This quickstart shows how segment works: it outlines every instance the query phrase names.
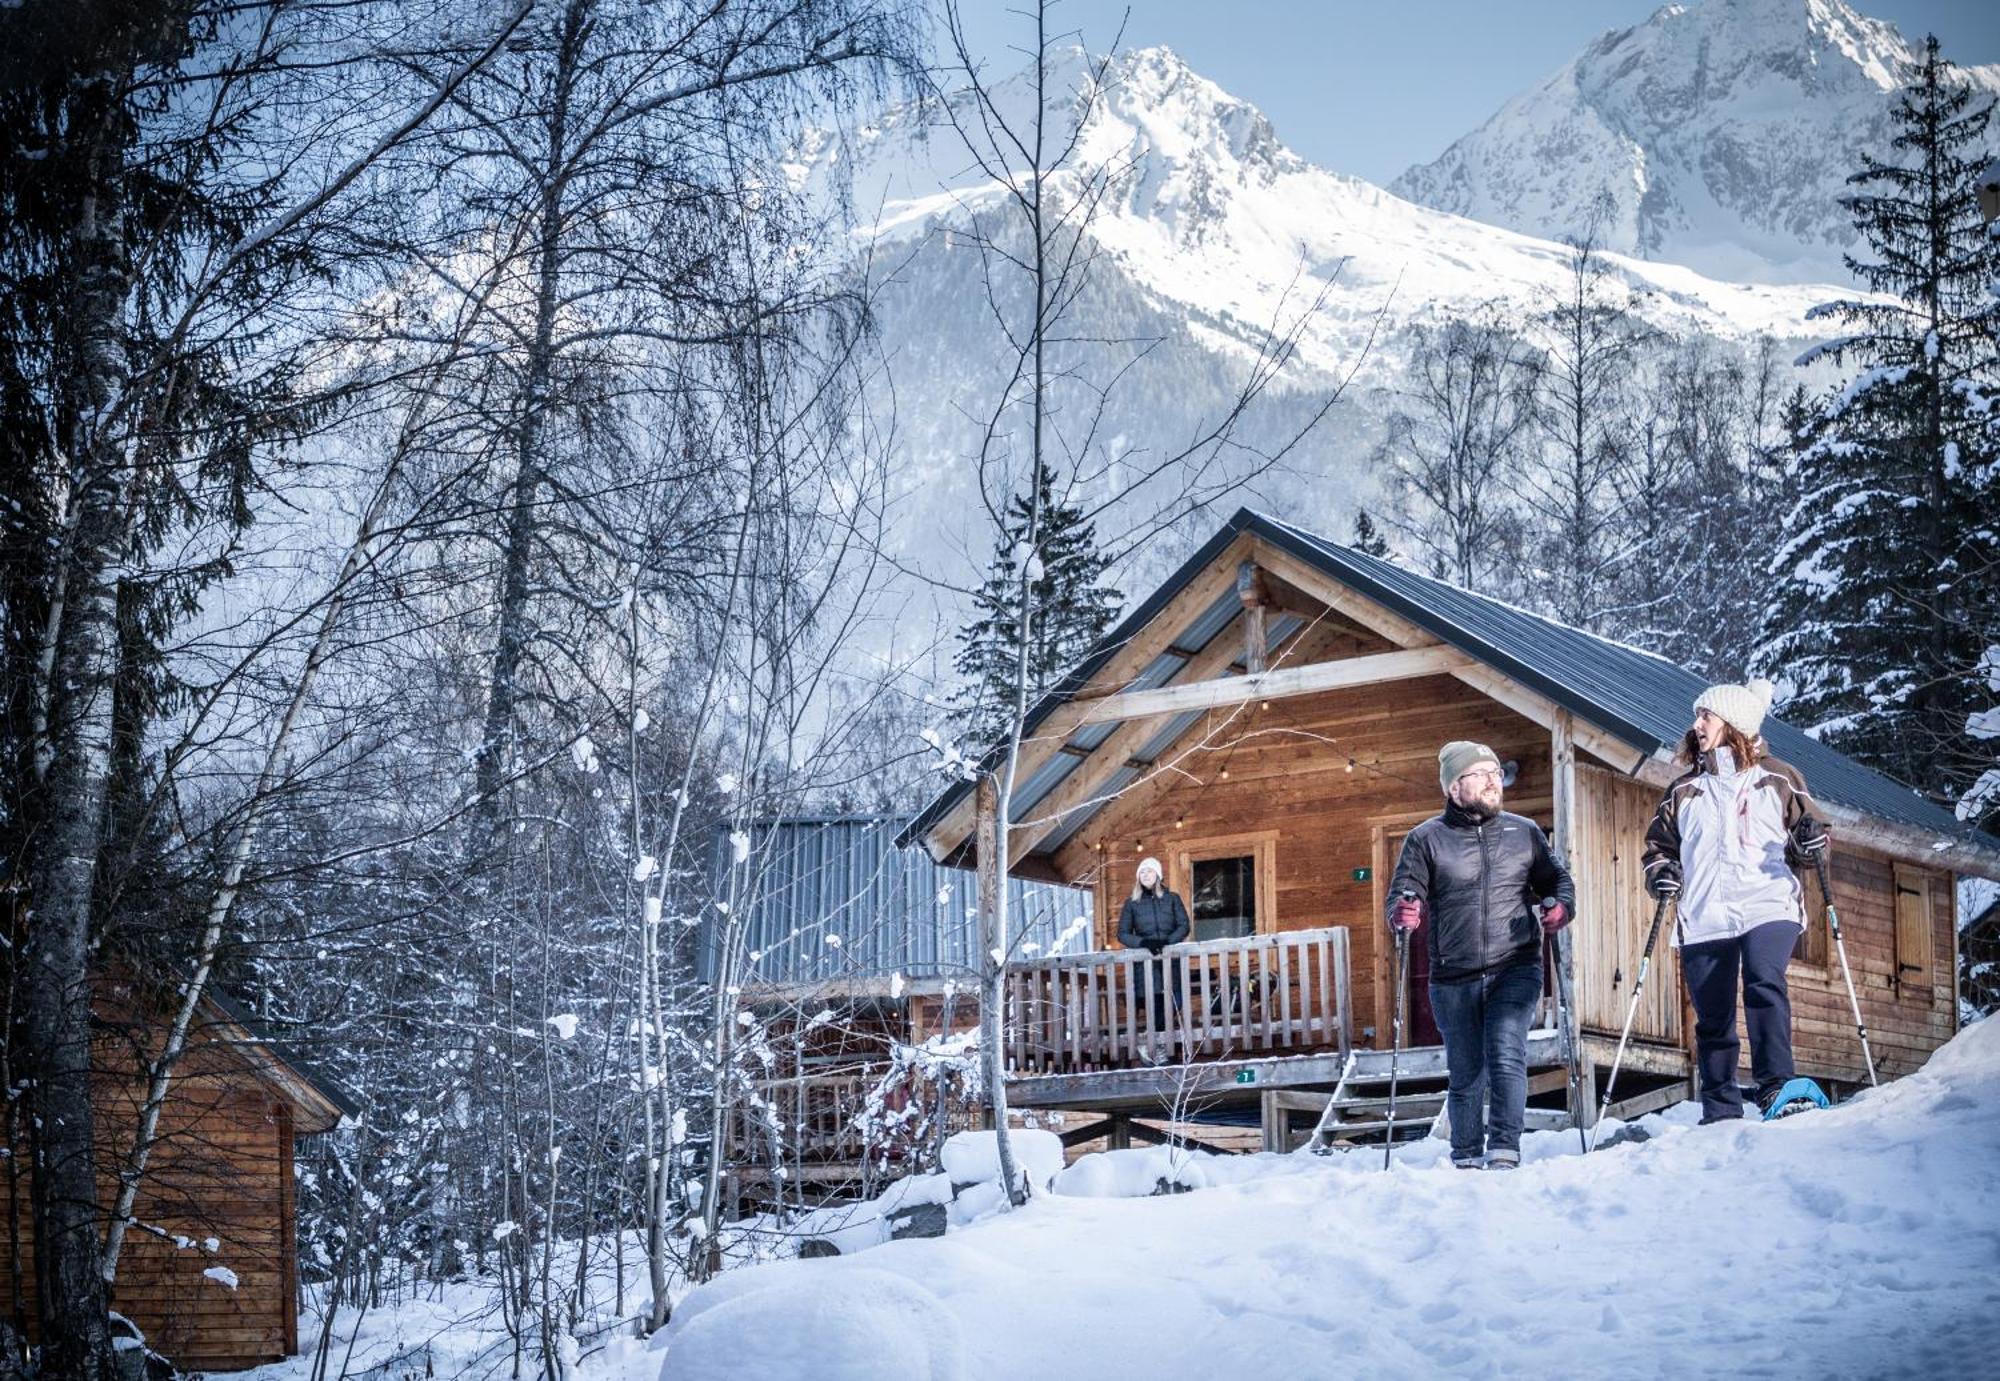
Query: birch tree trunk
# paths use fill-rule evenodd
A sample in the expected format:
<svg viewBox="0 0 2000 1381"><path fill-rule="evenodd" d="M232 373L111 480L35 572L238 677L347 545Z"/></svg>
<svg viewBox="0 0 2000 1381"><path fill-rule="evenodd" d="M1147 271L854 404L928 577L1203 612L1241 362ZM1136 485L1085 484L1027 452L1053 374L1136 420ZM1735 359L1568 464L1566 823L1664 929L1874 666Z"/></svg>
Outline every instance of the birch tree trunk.
<svg viewBox="0 0 2000 1381"><path fill-rule="evenodd" d="M75 237L79 264L73 321L75 414L73 526L64 562L61 625L53 630L52 677L43 694L49 709L45 823L37 845L22 1028L32 1065L33 1191L39 1316L45 1375L88 1381L114 1376L105 1291L98 1272L99 1228L93 1111L90 1094L90 948L93 899L110 767L115 673L117 669L116 576L124 542L120 457L114 420L131 377L122 328L131 279L124 238L123 167L132 127L121 105L119 78L108 72L97 75L79 106L97 116L88 149L91 187Z"/></svg>

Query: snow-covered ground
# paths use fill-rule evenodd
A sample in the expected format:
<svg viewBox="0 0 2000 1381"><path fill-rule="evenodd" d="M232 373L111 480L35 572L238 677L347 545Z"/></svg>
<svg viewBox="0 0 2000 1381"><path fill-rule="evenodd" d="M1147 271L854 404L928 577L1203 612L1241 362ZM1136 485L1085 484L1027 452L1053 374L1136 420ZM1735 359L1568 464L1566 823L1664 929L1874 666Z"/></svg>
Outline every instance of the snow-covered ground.
<svg viewBox="0 0 2000 1381"><path fill-rule="evenodd" d="M1210 1187L1171 1197L1084 1197L1057 1192L934 1240L898 1241L839 1258L777 1262L733 1272L682 1301L672 1328L650 1345L618 1342L585 1364L591 1381L750 1381L754 1378L1289 1375L1992 1376L2000 1344L2000 1020L1970 1027L1918 1073L1840 1107L1775 1123L1696 1127L1688 1105L1639 1123L1650 1138L1580 1157L1574 1133L1531 1134L1520 1172L1472 1174L1450 1170L1436 1141L1405 1148L1385 1175L1378 1154L1269 1156L1201 1163ZM1058 1186L1117 1192L1152 1178L1081 1163Z"/></svg>
<svg viewBox="0 0 2000 1381"><path fill-rule="evenodd" d="M1156 1378L1281 1375L1970 1377L1995 1374L2000 1357L2000 1019L1971 1026L1917 1073L1839 1107L1778 1122L1698 1127L1688 1104L1636 1123L1645 1136L1580 1157L1574 1132L1530 1134L1514 1174L1455 1172L1437 1140L1402 1147L1389 1174L1375 1149L1336 1156L1216 1157L1153 1148L1088 1156L1056 1175L1049 1156L1026 1156L1055 1188L1004 1214L992 1184L959 1193L943 1239L888 1241L869 1207L804 1226L839 1243L845 1255L742 1267L680 1299L671 1328L649 1341L608 1326L578 1346L575 1381L833 1381L890 1376L937 1381L1137 1373ZM513 1375L511 1342L489 1286L473 1282L366 1316L350 1352L342 1317L330 1374L488 1377ZM880 1209L948 1199L950 1175L893 1186ZM246 1381L304 1381L312 1362L304 1357L247 1374ZM624 1313L644 1307L634 1242ZM592 1281L603 1325L617 1316L608 1278ZM1162 1177L1190 1192L1151 1196ZM400 1355L410 1370L367 1371ZM540 1374L530 1345L520 1375Z"/></svg>

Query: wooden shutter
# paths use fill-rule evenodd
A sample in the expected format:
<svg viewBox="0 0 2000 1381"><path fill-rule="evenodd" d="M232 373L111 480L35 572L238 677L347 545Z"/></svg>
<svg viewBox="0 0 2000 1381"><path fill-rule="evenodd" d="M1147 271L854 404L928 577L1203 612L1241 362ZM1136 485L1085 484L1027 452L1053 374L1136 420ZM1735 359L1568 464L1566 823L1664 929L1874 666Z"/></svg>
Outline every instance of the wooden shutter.
<svg viewBox="0 0 2000 1381"><path fill-rule="evenodd" d="M1895 945L1897 985L1929 985L1933 973L1932 918L1930 902L1930 875L1918 869L1897 865L1894 870L1895 890Z"/></svg>

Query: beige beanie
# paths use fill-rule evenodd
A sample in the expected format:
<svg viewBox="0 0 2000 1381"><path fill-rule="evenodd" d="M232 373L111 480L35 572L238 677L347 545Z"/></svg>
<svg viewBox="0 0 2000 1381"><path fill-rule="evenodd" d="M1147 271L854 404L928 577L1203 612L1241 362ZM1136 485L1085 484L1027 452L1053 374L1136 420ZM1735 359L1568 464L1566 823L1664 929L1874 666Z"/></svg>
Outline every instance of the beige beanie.
<svg viewBox="0 0 2000 1381"><path fill-rule="evenodd" d="M1763 719L1772 702L1774 687L1768 679L1756 678L1744 685L1722 684L1708 688L1694 702L1694 710L1707 710L1734 727L1748 739L1755 740L1759 735Z"/></svg>
<svg viewBox="0 0 2000 1381"><path fill-rule="evenodd" d="M1448 795L1451 786L1459 777L1482 762L1492 762L1496 768L1501 766L1496 754L1488 746L1470 741L1453 741L1445 745L1439 752L1439 771L1441 787Z"/></svg>

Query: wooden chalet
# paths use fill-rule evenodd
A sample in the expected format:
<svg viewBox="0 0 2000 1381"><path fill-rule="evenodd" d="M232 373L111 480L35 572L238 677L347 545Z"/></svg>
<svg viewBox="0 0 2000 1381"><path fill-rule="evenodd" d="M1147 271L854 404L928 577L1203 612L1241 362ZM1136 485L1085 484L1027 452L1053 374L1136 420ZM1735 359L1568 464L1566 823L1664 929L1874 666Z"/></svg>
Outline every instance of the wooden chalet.
<svg viewBox="0 0 2000 1381"><path fill-rule="evenodd" d="M1012 964L1005 1017L1014 1107L1098 1110L1115 1140L1131 1118L1190 1108L1260 1120L1267 1148L1290 1149L1322 1122L1329 1139L1379 1137L1393 996L1384 896L1405 832L1441 809L1435 752L1453 738L1484 741L1508 764L1507 807L1538 819L1571 862L1580 890L1573 956L1588 1118L1617 1041L1653 908L1640 879L1641 842L1704 681L1678 665L1353 551L1248 509L1236 515L1124 621L1032 715L1009 816L1015 874L1094 891L1092 952ZM1883 1077L1911 1071L1957 1030L1955 876L2000 876L2000 846L1909 791L1772 718L1764 731L1773 752L1801 769L1834 827L1833 882L1855 980ZM1133 995L1140 957L1116 948L1115 922L1140 858L1157 855L1194 919L1171 1030L1154 1032ZM1789 973L1800 1069L1841 1091L1866 1078L1816 883L1806 880L1810 923ZM1675 955L1662 937L1616 1090L1629 1117L1690 1093L1692 1031ZM1407 1101L1421 1129L1438 1106L1442 1060L1419 945L1412 949ZM978 794L968 782L942 793L903 832L942 864L974 865ZM1531 1038L1531 1126L1571 1118L1552 1011Z"/></svg>
<svg viewBox="0 0 2000 1381"><path fill-rule="evenodd" d="M202 1005L160 1116L159 1129L120 1258L110 1306L144 1333L149 1347L183 1370L229 1371L281 1360L300 1351L294 1148L296 1137L331 1131L347 1112L335 1091L259 1030L252 1019L218 994ZM145 1097L147 1061L165 1041L167 997L119 980L100 983L94 1009L95 1124L101 1206L109 1210ZM26 1138L8 1158L8 1216L0 1256L7 1292L7 1318L32 1341L36 1334L36 1278Z"/></svg>

